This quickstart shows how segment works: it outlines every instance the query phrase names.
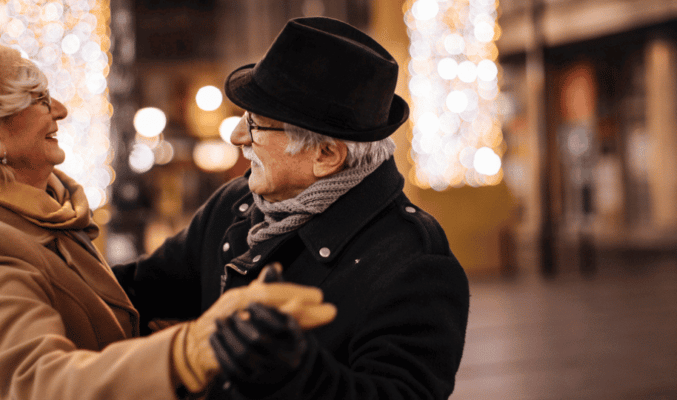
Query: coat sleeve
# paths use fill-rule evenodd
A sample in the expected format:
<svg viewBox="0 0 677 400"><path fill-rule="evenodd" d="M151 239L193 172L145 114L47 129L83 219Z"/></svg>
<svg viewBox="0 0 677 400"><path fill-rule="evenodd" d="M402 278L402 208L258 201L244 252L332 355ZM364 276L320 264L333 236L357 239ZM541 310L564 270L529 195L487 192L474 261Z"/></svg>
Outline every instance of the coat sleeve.
<svg viewBox="0 0 677 400"><path fill-rule="evenodd" d="M453 256L427 255L419 258L411 264L387 276L373 287L373 296L363 305L364 311L355 322L356 329L346 349L345 361L338 361L336 355L326 349L309 333L310 351L300 370L283 387L275 389L275 393L262 393L262 387L242 387L212 398L227 399L279 399L308 400L312 399L373 400L381 399L398 400L446 400L452 392L464 345L469 307L468 283L464 272ZM333 329L331 324L321 329Z"/></svg>
<svg viewBox="0 0 677 400"><path fill-rule="evenodd" d="M193 217L189 225L173 237L168 238L160 247L151 254L129 263L113 266L113 272L140 315L140 326L142 334L148 334L147 323L154 319L166 319L183 320L195 318L200 315L202 308L202 281L207 278L204 274L204 269L211 266L204 258L206 253L213 254L213 243L219 241L230 223L230 219L227 214L229 204L246 189L246 180L236 180L218 190L200 208Z"/></svg>
<svg viewBox="0 0 677 400"><path fill-rule="evenodd" d="M79 349L68 337L67 330L62 318L52 304L56 289L42 272L45 267L39 264L45 260L24 241L3 237L0 249L0 399L45 400L97 400L170 399L175 398L170 375L170 347L175 329L167 330L147 338L123 340L109 345L100 351Z"/></svg>
<svg viewBox="0 0 677 400"><path fill-rule="evenodd" d="M199 261L199 238L201 234L198 221L194 219L191 225L180 232L176 236L169 238L153 253L128 264L112 266L113 272L134 306L139 311L141 335L149 334L148 323L154 319L169 319L184 320L197 317L200 312L200 284L198 267Z"/></svg>

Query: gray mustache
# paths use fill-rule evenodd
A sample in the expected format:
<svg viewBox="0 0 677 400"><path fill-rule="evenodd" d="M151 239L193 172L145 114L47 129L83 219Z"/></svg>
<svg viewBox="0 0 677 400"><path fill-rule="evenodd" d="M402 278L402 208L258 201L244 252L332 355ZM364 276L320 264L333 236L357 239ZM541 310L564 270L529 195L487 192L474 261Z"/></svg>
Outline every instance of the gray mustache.
<svg viewBox="0 0 677 400"><path fill-rule="evenodd" d="M254 152L251 146L243 146L242 148L243 156L247 159L261 165L261 161L260 160Z"/></svg>

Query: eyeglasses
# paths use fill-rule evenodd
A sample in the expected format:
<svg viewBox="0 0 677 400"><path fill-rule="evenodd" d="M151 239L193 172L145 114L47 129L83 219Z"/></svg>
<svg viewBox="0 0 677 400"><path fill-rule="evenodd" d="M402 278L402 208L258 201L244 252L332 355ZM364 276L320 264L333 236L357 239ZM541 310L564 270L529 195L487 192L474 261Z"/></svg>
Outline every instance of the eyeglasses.
<svg viewBox="0 0 677 400"><path fill-rule="evenodd" d="M31 104L34 104L41 103L47 106L49 111L51 112L51 110L52 100L48 89L43 92L37 97L32 99Z"/></svg>
<svg viewBox="0 0 677 400"><path fill-rule="evenodd" d="M247 111L246 116L247 130L249 134L251 142L254 143L253 135L252 131L254 130L265 131L285 131L285 129L283 128L267 127L262 127L255 124L250 115Z"/></svg>

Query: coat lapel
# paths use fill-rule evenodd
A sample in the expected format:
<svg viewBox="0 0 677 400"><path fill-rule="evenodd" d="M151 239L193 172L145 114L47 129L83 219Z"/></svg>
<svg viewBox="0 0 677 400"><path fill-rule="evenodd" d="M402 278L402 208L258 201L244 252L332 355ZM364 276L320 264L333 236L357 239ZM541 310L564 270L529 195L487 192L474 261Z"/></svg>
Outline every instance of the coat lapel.
<svg viewBox="0 0 677 400"><path fill-rule="evenodd" d="M252 207L253 201L249 192L231 207L231 211L235 217L235 221L227 231L224 240L228 242L232 253L240 255L233 259L223 260L226 264L221 276L225 288L240 286L254 279L263 266L269 263L279 261L283 265L285 279L312 286L320 286L331 272L337 257L352 238L391 203L400 193L404 181L392 158L387 160L359 184L342 196L323 213L315 216L307 223L296 231L269 239L249 249L246 239L249 228L264 218L256 207ZM293 266L313 264L313 268L298 269ZM237 270L246 271L247 278L238 273ZM232 263L237 267L229 270L227 265ZM362 199L371 199L367 203Z"/></svg>
<svg viewBox="0 0 677 400"><path fill-rule="evenodd" d="M38 243L44 246L46 251L55 252L64 263L97 295L110 306L123 311L128 314L128 318L118 318L128 336L138 334L138 313L122 288L118 283L111 269L86 235L70 237L65 231L45 229L32 223L15 213L0 207L0 219L20 230L31 237ZM55 271L52 275L54 280L61 281L65 291L77 286L77 282L63 270ZM82 245L78 242L86 239L90 246ZM53 270L56 265L49 265Z"/></svg>

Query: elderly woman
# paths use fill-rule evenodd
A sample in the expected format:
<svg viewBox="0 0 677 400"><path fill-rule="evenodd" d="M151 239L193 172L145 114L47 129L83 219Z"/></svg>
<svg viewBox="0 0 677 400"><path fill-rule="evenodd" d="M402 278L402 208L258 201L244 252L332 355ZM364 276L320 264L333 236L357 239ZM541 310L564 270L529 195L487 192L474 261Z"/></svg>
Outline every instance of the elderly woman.
<svg viewBox="0 0 677 400"><path fill-rule="evenodd" d="M172 399L184 392L203 392L220 368L208 340L216 328L215 320L224 318L254 302L281 309L294 317L304 329L323 324L334 318L333 306L322 303L320 290L281 282L267 283L262 279L240 290L229 291L196 320L179 324L143 338L138 338L139 316L103 258L90 241L98 234L82 187L54 166L64 161L65 155L57 140L58 122L67 116L65 105L50 97L46 76L31 62L22 58L18 51L0 45L0 399L127 399Z"/></svg>

